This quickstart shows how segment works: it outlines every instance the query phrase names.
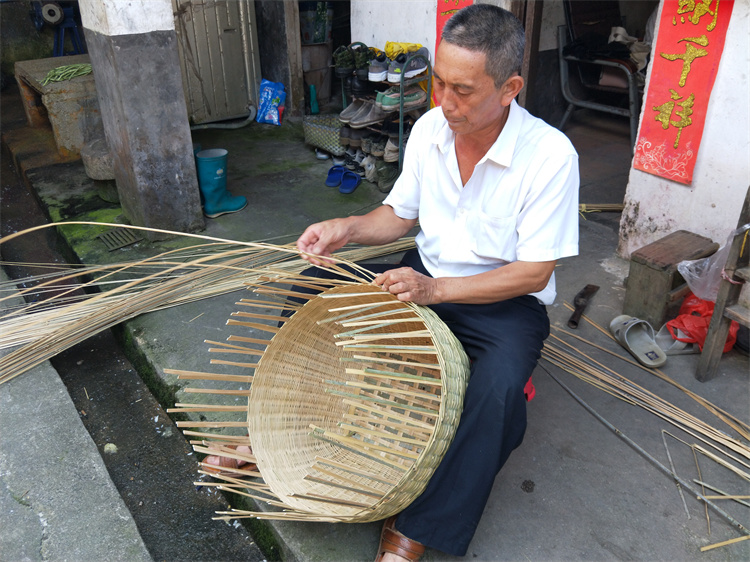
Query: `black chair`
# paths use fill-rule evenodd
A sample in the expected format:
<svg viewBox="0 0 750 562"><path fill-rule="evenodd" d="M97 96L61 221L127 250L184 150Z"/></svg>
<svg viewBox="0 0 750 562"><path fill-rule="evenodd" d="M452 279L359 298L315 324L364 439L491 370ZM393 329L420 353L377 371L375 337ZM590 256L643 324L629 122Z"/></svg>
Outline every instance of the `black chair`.
<svg viewBox="0 0 750 562"><path fill-rule="evenodd" d="M629 59L629 52L624 45L608 44L611 28L623 24L618 0L564 0L564 6L567 25L558 27L558 54L562 92L568 106L558 128L562 131L574 110L579 107L624 116L630 119L631 147L635 147L640 109L641 92L638 85L637 68ZM622 85L604 85L600 83L603 72L622 79Z"/></svg>

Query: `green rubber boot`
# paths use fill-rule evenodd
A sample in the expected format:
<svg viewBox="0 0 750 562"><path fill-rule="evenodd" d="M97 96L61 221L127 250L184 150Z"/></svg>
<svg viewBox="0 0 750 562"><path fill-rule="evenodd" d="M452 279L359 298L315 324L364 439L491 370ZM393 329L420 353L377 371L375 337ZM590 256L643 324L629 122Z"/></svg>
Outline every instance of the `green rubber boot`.
<svg viewBox="0 0 750 562"><path fill-rule="evenodd" d="M199 186L203 201L203 211L205 216L209 218L215 218L222 215L237 212L247 207L247 199L242 196L234 196L226 190L226 177L227 149L211 149L198 152L196 158Z"/></svg>

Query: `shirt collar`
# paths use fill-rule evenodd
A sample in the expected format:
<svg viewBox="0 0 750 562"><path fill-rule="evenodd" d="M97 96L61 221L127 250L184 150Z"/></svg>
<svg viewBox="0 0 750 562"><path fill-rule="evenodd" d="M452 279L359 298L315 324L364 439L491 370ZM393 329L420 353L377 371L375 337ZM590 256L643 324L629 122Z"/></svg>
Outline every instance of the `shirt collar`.
<svg viewBox="0 0 750 562"><path fill-rule="evenodd" d="M517 103L514 98L510 104L508 118L498 138L490 148L485 156L480 160L479 164L489 159L500 165L507 167L511 164L513 154L522 124L523 116ZM451 130L446 120L443 125L435 134L432 140L444 154L452 147L455 139L455 135Z"/></svg>

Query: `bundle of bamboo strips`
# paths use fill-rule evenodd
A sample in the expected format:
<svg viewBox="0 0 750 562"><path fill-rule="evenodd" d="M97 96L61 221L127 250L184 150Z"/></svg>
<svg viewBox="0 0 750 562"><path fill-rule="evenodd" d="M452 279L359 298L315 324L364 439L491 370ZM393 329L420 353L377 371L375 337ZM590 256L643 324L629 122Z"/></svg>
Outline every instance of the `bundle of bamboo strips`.
<svg viewBox="0 0 750 562"><path fill-rule="evenodd" d="M247 282L252 282L267 274L271 268L287 272L299 272L310 266L292 245L280 246L263 243L241 242L160 230L140 228L146 230L205 240L210 243L164 253L148 259L105 266L90 266L45 277L40 285L17 292L0 300L5 300L50 286L61 281L70 283L83 273L96 276L94 280L72 284L69 289L56 293L55 298L10 310L0 318L0 348L21 346L0 359L0 385L43 361L101 331L138 315L242 289ZM406 239L392 244L376 247L345 249L336 254L334 262L347 263L402 251L413 245L413 239ZM115 284L111 289L95 294L72 297L73 292L93 287L102 288L107 284ZM43 227L37 227L0 239L1 244ZM123 226L104 223L77 222L73 223L55 223L44 227L72 224L89 224L97 226ZM127 278L115 281L118 274Z"/></svg>

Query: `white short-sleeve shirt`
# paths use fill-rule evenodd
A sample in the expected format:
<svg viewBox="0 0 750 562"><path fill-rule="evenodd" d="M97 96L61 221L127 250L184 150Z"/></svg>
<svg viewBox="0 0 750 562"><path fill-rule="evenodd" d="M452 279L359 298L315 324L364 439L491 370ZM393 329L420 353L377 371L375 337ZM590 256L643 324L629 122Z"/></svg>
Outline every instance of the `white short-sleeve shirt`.
<svg viewBox="0 0 750 562"><path fill-rule="evenodd" d="M427 112L414 125L406 148L403 171L383 203L392 207L397 216L407 219L419 218L421 231L415 240L423 262L432 277L453 277L479 274L515 261L549 261L578 254L578 201L579 179L577 154L565 135L529 113L513 101L505 126L494 144L476 166L467 184L462 186L455 149L455 137L439 107ZM533 294L544 304L551 304L556 296L554 274L545 289Z"/></svg>

